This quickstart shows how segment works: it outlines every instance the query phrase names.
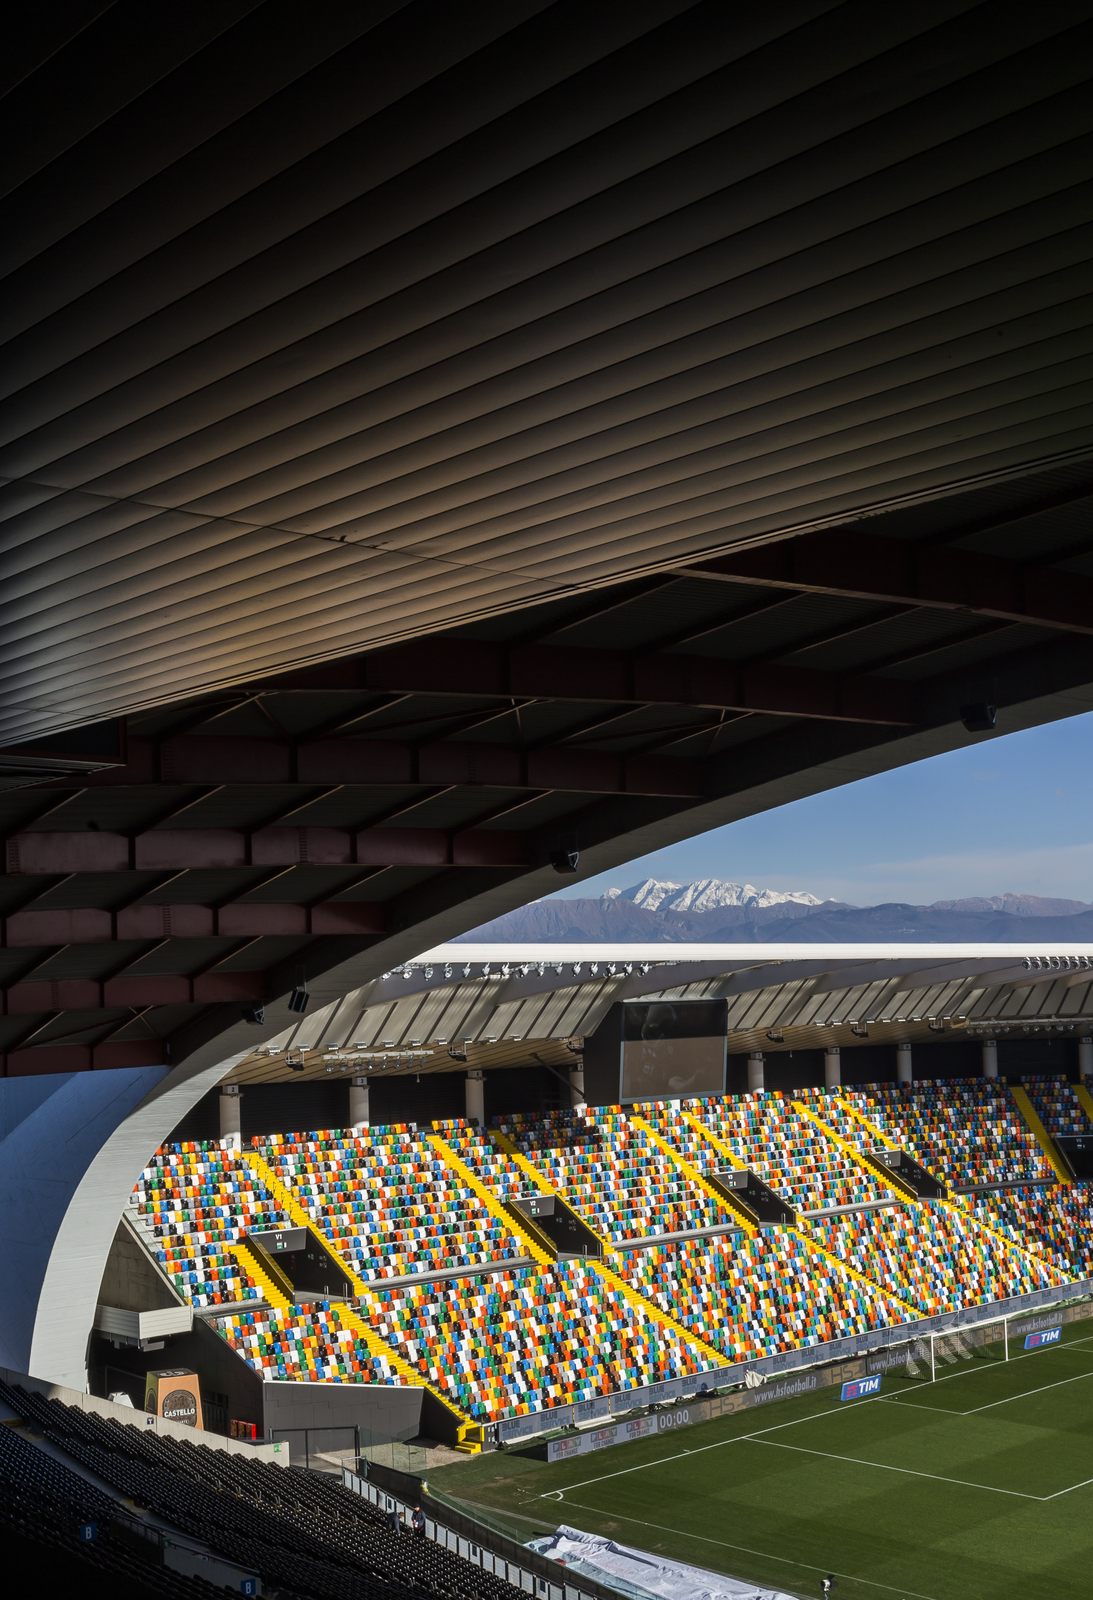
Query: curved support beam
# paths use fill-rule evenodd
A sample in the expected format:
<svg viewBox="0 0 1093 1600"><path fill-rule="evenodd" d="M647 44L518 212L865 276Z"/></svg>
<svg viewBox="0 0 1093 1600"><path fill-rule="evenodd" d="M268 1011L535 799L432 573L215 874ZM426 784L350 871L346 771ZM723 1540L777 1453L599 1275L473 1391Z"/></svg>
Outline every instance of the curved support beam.
<svg viewBox="0 0 1093 1600"><path fill-rule="evenodd" d="M231 1059L201 1068L159 1066L0 1080L0 1206L5 1224L0 1235L0 1279L5 1285L5 1311L0 1323L0 1365L80 1390L87 1388L87 1348L103 1273L118 1223L141 1169L185 1113L236 1064Z"/></svg>

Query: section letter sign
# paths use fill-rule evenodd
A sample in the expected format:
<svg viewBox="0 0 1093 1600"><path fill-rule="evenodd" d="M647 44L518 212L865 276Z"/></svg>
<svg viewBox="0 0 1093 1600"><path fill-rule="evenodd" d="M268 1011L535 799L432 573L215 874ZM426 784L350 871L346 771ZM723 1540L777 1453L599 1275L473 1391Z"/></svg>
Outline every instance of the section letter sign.
<svg viewBox="0 0 1093 1600"><path fill-rule="evenodd" d="M1024 1341L1024 1350L1030 1350L1059 1343L1061 1339L1061 1326L1028 1334Z"/></svg>
<svg viewBox="0 0 1093 1600"><path fill-rule="evenodd" d="M869 1376L843 1384L841 1389L840 1400L847 1401L863 1399L879 1392L882 1382L882 1378L880 1374Z"/></svg>

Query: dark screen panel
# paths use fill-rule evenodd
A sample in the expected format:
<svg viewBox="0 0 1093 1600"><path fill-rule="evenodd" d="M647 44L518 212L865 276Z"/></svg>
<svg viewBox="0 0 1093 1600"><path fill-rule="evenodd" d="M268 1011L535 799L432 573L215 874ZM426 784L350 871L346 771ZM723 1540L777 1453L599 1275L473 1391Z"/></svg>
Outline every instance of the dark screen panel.
<svg viewBox="0 0 1093 1600"><path fill-rule="evenodd" d="M620 1104L637 1101L723 1094L726 1086L727 1008L724 999L673 1002L663 1001L626 1003L623 1007L621 1061Z"/></svg>

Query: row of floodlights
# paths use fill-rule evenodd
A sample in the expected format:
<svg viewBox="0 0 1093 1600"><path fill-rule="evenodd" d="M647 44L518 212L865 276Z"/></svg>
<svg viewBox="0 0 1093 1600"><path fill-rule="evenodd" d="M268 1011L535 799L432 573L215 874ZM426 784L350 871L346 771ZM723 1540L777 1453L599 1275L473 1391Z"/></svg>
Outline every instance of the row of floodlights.
<svg viewBox="0 0 1093 1600"><path fill-rule="evenodd" d="M1055 956L1025 956L1024 961L1025 970L1068 972L1093 970L1093 958L1082 955L1059 955Z"/></svg>
<svg viewBox="0 0 1093 1600"><path fill-rule="evenodd" d="M605 976L609 977L630 976L637 970L643 977L652 970L653 963L584 962L580 961L566 963L538 961L513 964L508 962L499 963L495 971L492 962L482 962L480 972L475 975L473 963L464 963L460 973L465 980L477 975L484 980L493 977L508 979L515 973L528 978L533 972L542 979L550 968L557 977L564 977L568 968L569 975L580 979L586 966L590 977ZM399 977L407 980L416 975L422 976L427 983L435 976L435 967L427 964L422 968L409 963L384 973L383 980ZM452 963L444 963L441 975L443 980L448 981L455 975ZM675 961L657 962L658 966L675 966Z"/></svg>

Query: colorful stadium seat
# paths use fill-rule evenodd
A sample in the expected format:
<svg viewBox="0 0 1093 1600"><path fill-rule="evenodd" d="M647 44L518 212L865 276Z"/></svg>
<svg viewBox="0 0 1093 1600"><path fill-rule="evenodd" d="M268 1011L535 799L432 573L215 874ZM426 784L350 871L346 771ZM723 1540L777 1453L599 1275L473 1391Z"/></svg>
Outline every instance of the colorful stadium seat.
<svg viewBox="0 0 1093 1600"><path fill-rule="evenodd" d="M591 1228L604 1239L614 1242L700 1230L734 1222L732 1213L686 1175L656 1143L619 1108L559 1112L543 1117L514 1116L501 1124L502 1130Z"/></svg>
<svg viewBox="0 0 1093 1600"><path fill-rule="evenodd" d="M1051 1182L1055 1175L1006 1086L996 1080L975 1078L917 1082L908 1085L880 1084L845 1089L846 1101L865 1115L881 1133L914 1156L928 1170L955 1187L987 1187L1016 1182ZM853 1137L860 1147L869 1147L869 1133L859 1127Z"/></svg>

